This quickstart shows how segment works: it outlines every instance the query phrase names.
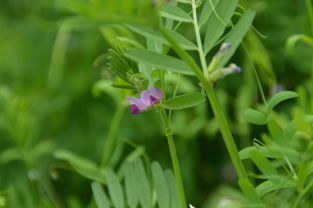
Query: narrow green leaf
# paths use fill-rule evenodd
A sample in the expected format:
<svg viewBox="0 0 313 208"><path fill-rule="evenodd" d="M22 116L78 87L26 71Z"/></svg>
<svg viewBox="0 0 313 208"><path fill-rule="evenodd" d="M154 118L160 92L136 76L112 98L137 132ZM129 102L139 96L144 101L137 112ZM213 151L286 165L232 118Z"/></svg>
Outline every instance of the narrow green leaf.
<svg viewBox="0 0 313 208"><path fill-rule="evenodd" d="M69 151L65 150L58 150L54 153L54 157L58 159L67 161L77 172L83 176L101 183L105 183L105 177L103 173L100 168L96 164L91 161L87 159L77 155Z"/></svg>
<svg viewBox="0 0 313 208"><path fill-rule="evenodd" d="M280 153L277 151L272 150L267 147L261 147L263 146L256 148L258 147L251 146L246 148L245 148L240 151L239 154L241 160L249 158L250 156L249 154L254 151L259 151L264 157L271 158L275 158L277 159L282 157L281 153Z"/></svg>
<svg viewBox="0 0 313 208"><path fill-rule="evenodd" d="M176 0L176 1L181 3L190 4L190 0Z"/></svg>
<svg viewBox="0 0 313 208"><path fill-rule="evenodd" d="M233 14L235 10L238 0L220 0L217 5L211 16L209 17L208 22L206 26L207 27L205 35L204 44L204 52L207 53L212 49L216 42L221 36L225 29L228 25Z"/></svg>
<svg viewBox="0 0 313 208"><path fill-rule="evenodd" d="M255 189L251 183L248 178L244 177L246 178L241 178L238 183L241 189L245 195L251 203L261 204L262 206L262 202L257 194L256 190Z"/></svg>
<svg viewBox="0 0 313 208"><path fill-rule="evenodd" d="M181 207L179 197L178 188L177 190L176 180L174 175L172 171L170 170L166 170L165 172L165 176L169 187L170 193L170 199L171 203L170 207L173 208L177 207Z"/></svg>
<svg viewBox="0 0 313 208"><path fill-rule="evenodd" d="M125 183L126 196L128 204L130 208L136 208L138 203L137 188L136 174L135 169L133 165L133 163L127 162L125 165L124 169Z"/></svg>
<svg viewBox="0 0 313 208"><path fill-rule="evenodd" d="M274 183L270 180L266 181L262 183L256 187L256 191L259 197L261 197L267 193L269 193L269 192L284 188L289 188L296 187L296 184L294 180L287 179L283 179L278 182L280 183Z"/></svg>
<svg viewBox="0 0 313 208"><path fill-rule="evenodd" d="M166 39L160 34L160 32L153 29L149 27L138 25L132 25L128 24L127 27L134 32L145 37L150 39L167 45L170 46L170 45ZM180 34L176 32L169 30L167 30L175 39L179 44L181 47L187 50L197 50L197 46L189 40Z"/></svg>
<svg viewBox="0 0 313 208"><path fill-rule="evenodd" d="M253 151L249 153L249 155L252 160L261 172L265 175L271 175L273 176L278 174L278 172L276 170L267 158L264 157L260 152L256 151ZM272 181L274 181L274 182L278 182L277 181L276 179Z"/></svg>
<svg viewBox="0 0 313 208"><path fill-rule="evenodd" d="M280 92L274 95L268 103L268 108L269 110L273 110L274 107L280 103L284 101L289 99L298 97L298 94L296 92L290 91L282 91L284 92Z"/></svg>
<svg viewBox="0 0 313 208"><path fill-rule="evenodd" d="M310 167L312 167L313 162L311 161L300 165L297 176L298 176L297 185L297 189L298 193L302 192L303 190L304 185L306 180L310 173Z"/></svg>
<svg viewBox="0 0 313 208"><path fill-rule="evenodd" d="M201 11L199 23L200 28L204 25L211 15L216 15L213 12L217 4L220 0L206 0Z"/></svg>
<svg viewBox="0 0 313 208"><path fill-rule="evenodd" d="M132 49L127 49L125 55L129 58L139 62L144 63L151 66L162 70L166 70L186 75L193 75L193 73L187 64L183 61L177 58L170 56L157 53L149 51Z"/></svg>
<svg viewBox="0 0 313 208"><path fill-rule="evenodd" d="M151 165L152 174L154 187L156 193L157 201L159 207L164 208L169 208L170 204L170 194L169 189L165 176L161 167L158 162L153 162Z"/></svg>
<svg viewBox="0 0 313 208"><path fill-rule="evenodd" d="M183 10L179 8L179 7L172 4L164 4L160 10L160 13L163 17L179 21L184 22L191 22L193 21L191 17Z"/></svg>
<svg viewBox="0 0 313 208"><path fill-rule="evenodd" d="M217 68L221 68L225 66L227 62L228 62L235 52L242 41L244 37L248 31L252 24L253 20L255 16L255 12L253 10L249 9L243 14L243 15L240 19L232 29L228 36L225 40L225 42L227 42L231 44L231 48L230 49L222 58L220 63Z"/></svg>
<svg viewBox="0 0 313 208"><path fill-rule="evenodd" d="M248 108L248 109L245 110L243 114L243 117L250 123L258 125L263 125L267 123L267 116L263 113L253 109Z"/></svg>
<svg viewBox="0 0 313 208"><path fill-rule="evenodd" d="M283 146L288 146L288 142L284 141L283 138L283 132L281 128L276 121L272 119L268 119L267 124L270 134L276 143Z"/></svg>
<svg viewBox="0 0 313 208"><path fill-rule="evenodd" d="M110 169L106 169L105 174L107 179L107 183L110 196L111 199L114 206L114 207L119 208L124 208L124 198L122 188L118 178L114 172Z"/></svg>
<svg viewBox="0 0 313 208"><path fill-rule="evenodd" d="M151 208L152 202L152 194L149 181L146 174L142 161L138 159L135 163L136 178L137 184L137 196L142 207L145 208Z"/></svg>
<svg viewBox="0 0 313 208"><path fill-rule="evenodd" d="M100 184L96 182L92 182L91 186L94 198L95 198L95 201L97 208L108 208L110 207L109 204L107 197Z"/></svg>
<svg viewBox="0 0 313 208"><path fill-rule="evenodd" d="M165 108L173 110L178 110L193 107L200 104L204 102L206 98L204 94L200 93L196 92L198 93L191 93L182 95L169 99L163 104Z"/></svg>

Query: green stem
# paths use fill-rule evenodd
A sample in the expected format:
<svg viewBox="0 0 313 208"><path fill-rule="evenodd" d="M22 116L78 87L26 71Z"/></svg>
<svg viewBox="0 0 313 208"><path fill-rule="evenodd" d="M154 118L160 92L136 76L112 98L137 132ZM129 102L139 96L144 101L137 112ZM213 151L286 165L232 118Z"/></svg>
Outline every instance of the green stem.
<svg viewBox="0 0 313 208"><path fill-rule="evenodd" d="M203 72L205 77L208 77L208 74L207 65L203 49L200 33L200 30L198 22L196 9L196 7L197 9L195 0L192 0L192 5L193 21L194 29L197 43L198 49L197 48L199 55L201 64Z"/></svg>
<svg viewBox="0 0 313 208"><path fill-rule="evenodd" d="M263 102L266 108L266 110L268 110L267 103L263 89L258 75L254 65L253 62L253 61L246 47L245 46L244 42L243 44L243 48L248 58L248 61L252 71L255 79L257 83L258 89L261 96Z"/></svg>
<svg viewBox="0 0 313 208"><path fill-rule="evenodd" d="M178 189L180 202L181 202L181 208L187 208L184 190L183 181L181 175L181 173L178 159L175 145L173 137L172 129L171 127L166 113L164 107L161 106L159 109L161 117L168 143L171 157L172 162L176 180L176 184Z"/></svg>
<svg viewBox="0 0 313 208"><path fill-rule="evenodd" d="M119 128L125 109L123 102L119 102L113 118L105 144L103 148L103 155L101 165L103 167L107 165L109 161L112 154L115 141Z"/></svg>
<svg viewBox="0 0 313 208"><path fill-rule="evenodd" d="M312 1L310 0L306 0L307 10L308 10L309 20L311 27L311 35L313 35L313 8ZM311 100L310 98L311 113L313 113L313 60L312 58L311 73L311 81L310 96Z"/></svg>
<svg viewBox="0 0 313 208"><path fill-rule="evenodd" d="M313 186L313 180L310 181L310 182L306 187L300 194L293 205L292 208L297 208L299 203L304 196Z"/></svg>
<svg viewBox="0 0 313 208"><path fill-rule="evenodd" d="M218 101L215 93L213 89L212 84L202 73L202 71L189 54L180 47L176 40L172 38L164 28L160 28L160 30L163 35L169 42L173 47L176 52L191 68L194 72L196 76L202 84L205 90L210 102L212 109L217 120L219 124L222 135L228 151L236 171L239 178L243 178L247 176L247 174L241 161L239 155L238 151L233 138L225 116L222 110Z"/></svg>

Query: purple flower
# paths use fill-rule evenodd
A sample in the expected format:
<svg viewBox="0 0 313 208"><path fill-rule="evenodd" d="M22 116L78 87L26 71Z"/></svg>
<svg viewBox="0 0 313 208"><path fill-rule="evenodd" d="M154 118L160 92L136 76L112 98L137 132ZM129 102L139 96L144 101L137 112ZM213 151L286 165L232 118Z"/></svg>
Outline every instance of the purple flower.
<svg viewBox="0 0 313 208"><path fill-rule="evenodd" d="M143 91L141 95L141 100L148 106L150 106L153 107L155 103L156 104L160 103L161 97L162 99L163 94L161 90L157 88L150 88L148 89Z"/></svg>
<svg viewBox="0 0 313 208"><path fill-rule="evenodd" d="M127 98L131 105L130 110L131 114L135 114L134 115L139 113L142 112L142 111L147 109L147 105L140 99L133 97L126 96L126 98Z"/></svg>
<svg viewBox="0 0 313 208"><path fill-rule="evenodd" d="M131 114L137 114L145 110L149 107L154 107L154 105L160 103L160 101L163 95L162 91L159 89L153 87L143 91L140 99L133 97L126 96L131 105L131 106L130 110Z"/></svg>

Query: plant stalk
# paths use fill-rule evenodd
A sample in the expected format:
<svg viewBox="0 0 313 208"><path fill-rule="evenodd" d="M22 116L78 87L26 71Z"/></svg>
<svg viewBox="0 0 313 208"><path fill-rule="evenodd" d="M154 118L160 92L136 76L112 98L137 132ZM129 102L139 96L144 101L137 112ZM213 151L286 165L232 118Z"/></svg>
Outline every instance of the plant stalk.
<svg viewBox="0 0 313 208"><path fill-rule="evenodd" d="M183 181L181 176L181 172L177 155L175 144L174 142L172 129L170 124L166 113L164 107L160 106L159 109L160 114L162 122L164 127L165 135L166 135L169 147L171 159L172 161L174 172L176 180L176 184L178 189L180 202L181 204L181 208L187 208L184 190Z"/></svg>
<svg viewBox="0 0 313 208"><path fill-rule="evenodd" d="M207 65L203 49L202 42L200 34L200 30L197 15L196 8L196 4L195 0L192 0L192 6L193 22L196 39L198 48L197 50L198 50L199 55L202 69L205 77L208 77L208 74Z"/></svg>
<svg viewBox="0 0 313 208"><path fill-rule="evenodd" d="M245 169L240 159L238 151L233 138L225 116L222 110L218 101L211 82L203 75L202 71L189 54L180 47L176 40L172 38L164 28L159 28L162 34L169 42L173 47L176 52L191 68L203 86L208 97L213 111L216 118L219 124L221 133L223 137L225 143L231 159L236 171L239 178L243 178L248 176Z"/></svg>

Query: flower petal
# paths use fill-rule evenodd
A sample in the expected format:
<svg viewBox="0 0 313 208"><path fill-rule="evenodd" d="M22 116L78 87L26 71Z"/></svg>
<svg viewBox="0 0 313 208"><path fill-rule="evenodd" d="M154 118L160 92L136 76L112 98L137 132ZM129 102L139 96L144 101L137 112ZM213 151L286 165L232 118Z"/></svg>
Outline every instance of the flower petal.
<svg viewBox="0 0 313 208"><path fill-rule="evenodd" d="M148 106L140 99L133 97L126 96L126 97L130 103L132 105L133 105L137 106L140 111L145 110L146 110Z"/></svg>

